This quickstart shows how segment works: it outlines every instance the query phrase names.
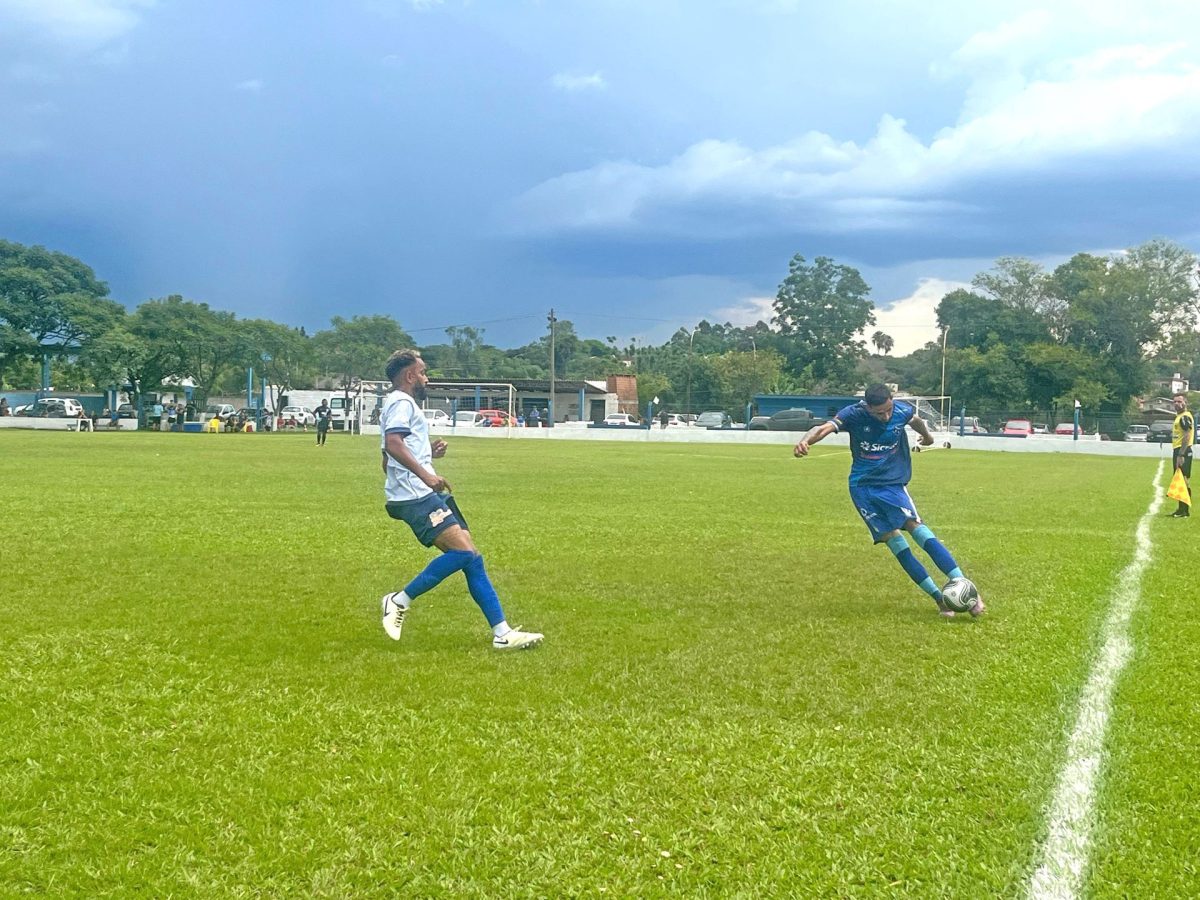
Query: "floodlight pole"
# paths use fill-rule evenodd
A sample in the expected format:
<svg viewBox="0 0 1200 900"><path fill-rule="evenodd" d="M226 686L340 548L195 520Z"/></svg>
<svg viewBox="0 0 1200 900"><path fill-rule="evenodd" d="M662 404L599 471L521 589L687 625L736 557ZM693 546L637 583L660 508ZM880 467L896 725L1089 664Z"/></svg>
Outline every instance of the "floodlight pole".
<svg viewBox="0 0 1200 900"><path fill-rule="evenodd" d="M944 325L943 329L942 348L942 363L941 388L939 402L939 411L942 421L939 426L944 430L946 418L945 413L946 359L946 351L947 339L949 327Z"/></svg>
<svg viewBox="0 0 1200 900"><path fill-rule="evenodd" d="M687 370L687 387L686 410L688 414L692 413L691 385L692 383L692 357L694 337L698 325L691 330L689 337L689 344Z"/></svg>
<svg viewBox="0 0 1200 900"><path fill-rule="evenodd" d="M555 325L557 320L553 308L549 312L548 319L550 331L549 344L549 402L548 406L549 420L546 427L553 427L555 419L555 403L556 377L555 354Z"/></svg>

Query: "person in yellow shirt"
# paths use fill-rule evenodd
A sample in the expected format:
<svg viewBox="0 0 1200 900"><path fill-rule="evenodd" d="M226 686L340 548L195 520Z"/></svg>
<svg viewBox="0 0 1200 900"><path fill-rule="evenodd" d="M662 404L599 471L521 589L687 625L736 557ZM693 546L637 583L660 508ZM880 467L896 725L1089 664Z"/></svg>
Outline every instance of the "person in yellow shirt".
<svg viewBox="0 0 1200 900"><path fill-rule="evenodd" d="M1185 480L1190 478L1195 432L1194 417L1187 407L1187 396L1180 393L1173 396L1173 405L1177 414L1174 420L1172 432L1173 461L1175 470L1181 470ZM1190 516L1190 504L1181 500L1172 517L1181 518ZM1190 500L1190 484L1188 490Z"/></svg>

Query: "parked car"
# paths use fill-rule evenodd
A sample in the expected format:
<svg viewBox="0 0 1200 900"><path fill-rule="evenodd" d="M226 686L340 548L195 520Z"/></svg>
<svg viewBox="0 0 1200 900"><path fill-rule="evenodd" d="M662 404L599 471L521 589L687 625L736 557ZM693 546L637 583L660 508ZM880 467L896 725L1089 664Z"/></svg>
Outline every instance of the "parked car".
<svg viewBox="0 0 1200 900"><path fill-rule="evenodd" d="M810 410L803 408L792 408L775 413L769 417L767 425L768 430L775 431L806 431L817 425L821 424L827 420L813 416Z"/></svg>
<svg viewBox="0 0 1200 900"><path fill-rule="evenodd" d="M961 427L962 434L988 434L988 430L977 417L956 417L951 417L950 424L950 431L955 432L959 432Z"/></svg>
<svg viewBox="0 0 1200 900"><path fill-rule="evenodd" d="M516 424L514 418L505 411L497 409L482 409L477 412L486 420L488 427L514 426Z"/></svg>
<svg viewBox="0 0 1200 900"><path fill-rule="evenodd" d="M1055 426L1054 434L1060 436L1074 436L1075 432L1075 427L1073 422L1063 422L1065 423L1060 423ZM1079 428L1079 434L1084 434L1083 428Z"/></svg>
<svg viewBox="0 0 1200 900"><path fill-rule="evenodd" d="M210 420L215 417L225 421L236 415L236 410L234 406L230 404L207 404L204 415L205 420ZM292 409L297 410L302 407L288 407L285 409ZM299 418L297 418L297 424L301 424ZM284 415L285 420L288 418Z"/></svg>
<svg viewBox="0 0 1200 900"><path fill-rule="evenodd" d="M484 423L485 419L479 412L472 410L460 410L455 413L454 419L452 424L456 427L476 427L480 426Z"/></svg>
<svg viewBox="0 0 1200 900"><path fill-rule="evenodd" d="M768 430L770 418L769 416L753 416L747 426L747 430Z"/></svg>
<svg viewBox="0 0 1200 900"><path fill-rule="evenodd" d="M1044 423L1033 423L1033 434L1050 434L1048 425Z"/></svg>
<svg viewBox="0 0 1200 900"><path fill-rule="evenodd" d="M1174 423L1173 420L1155 420L1150 423L1148 441L1163 443L1172 441L1172 435Z"/></svg>
<svg viewBox="0 0 1200 900"><path fill-rule="evenodd" d="M316 417L314 412L306 407L300 406L286 406L280 412L280 417L286 425L294 420L297 426L301 426L316 425Z"/></svg>
<svg viewBox="0 0 1200 900"><path fill-rule="evenodd" d="M84 416L83 406L76 400L68 398L44 398L38 400L22 413L25 416L45 418L79 418Z"/></svg>
<svg viewBox="0 0 1200 900"><path fill-rule="evenodd" d="M719 411L708 411L700 414L695 421L695 426L703 428L726 428L730 427L730 417L724 413Z"/></svg>
<svg viewBox="0 0 1200 900"><path fill-rule="evenodd" d="M137 415L136 411L131 403L120 403L117 408L117 418L134 419Z"/></svg>
<svg viewBox="0 0 1200 900"><path fill-rule="evenodd" d="M1147 425L1137 424L1131 424L1124 432L1123 439L1128 442L1147 442L1151 431Z"/></svg>
<svg viewBox="0 0 1200 900"><path fill-rule="evenodd" d="M667 427L686 427L691 424L690 420L684 414L668 414L667 421Z"/></svg>
<svg viewBox="0 0 1200 900"><path fill-rule="evenodd" d="M1013 419L1005 422L1001 434L1008 436L1027 436L1033 434L1033 425L1031 421L1023 419Z"/></svg>
<svg viewBox="0 0 1200 900"><path fill-rule="evenodd" d="M635 426L638 424L631 415L623 413L617 413L606 416L602 424L612 426Z"/></svg>
<svg viewBox="0 0 1200 900"><path fill-rule="evenodd" d="M423 409L422 411L427 421L430 426L452 426L453 420L447 412L439 409Z"/></svg>

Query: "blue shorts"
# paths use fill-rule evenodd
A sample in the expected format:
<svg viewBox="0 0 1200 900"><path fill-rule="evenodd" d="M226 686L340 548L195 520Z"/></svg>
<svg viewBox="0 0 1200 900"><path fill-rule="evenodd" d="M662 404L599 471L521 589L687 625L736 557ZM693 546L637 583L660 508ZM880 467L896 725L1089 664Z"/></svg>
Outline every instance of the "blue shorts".
<svg viewBox="0 0 1200 900"><path fill-rule="evenodd" d="M458 525L465 530L469 530L465 519L461 513L454 498L449 494L432 493L425 497L410 501L388 501L385 505L388 515L409 525L418 540L426 547L432 546L438 535L453 525Z"/></svg>
<svg viewBox="0 0 1200 900"><path fill-rule="evenodd" d="M875 543L881 542L885 534L898 529L902 529L909 520L921 521L916 506L904 485L860 485L849 488L852 501L870 530Z"/></svg>

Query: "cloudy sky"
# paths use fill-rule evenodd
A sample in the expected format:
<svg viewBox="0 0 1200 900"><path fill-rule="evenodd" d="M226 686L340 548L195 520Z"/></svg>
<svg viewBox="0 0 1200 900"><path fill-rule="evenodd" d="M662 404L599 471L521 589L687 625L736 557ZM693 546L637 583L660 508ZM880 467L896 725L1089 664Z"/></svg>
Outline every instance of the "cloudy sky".
<svg viewBox="0 0 1200 900"><path fill-rule="evenodd" d="M437 342L447 324L476 324L490 342L513 347L541 335L551 306L586 336L659 341L702 318L750 322L768 308L792 254L827 255L858 268L872 287L881 325L903 353L931 338L936 300L1003 255L1026 255L1053 265L1077 250L1109 251L1163 235L1200 250L1200 4L1183 0L1057 2L912 0L333 0L302 3L219 0L0 0L0 237L57 248L89 262L127 305L175 292L220 308L318 329L333 315L389 313L423 342Z"/></svg>

